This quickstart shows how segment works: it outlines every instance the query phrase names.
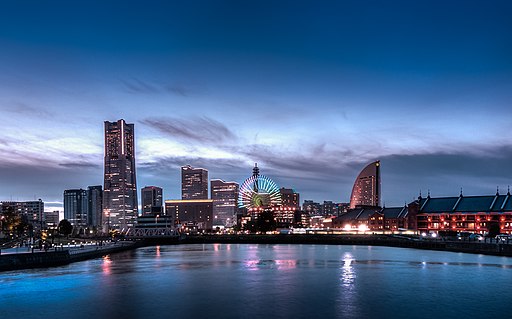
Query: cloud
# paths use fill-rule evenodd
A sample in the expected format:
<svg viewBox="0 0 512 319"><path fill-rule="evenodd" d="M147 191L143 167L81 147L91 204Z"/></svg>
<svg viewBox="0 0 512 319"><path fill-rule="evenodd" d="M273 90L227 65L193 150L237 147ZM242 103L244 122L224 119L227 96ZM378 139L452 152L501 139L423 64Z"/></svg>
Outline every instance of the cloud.
<svg viewBox="0 0 512 319"><path fill-rule="evenodd" d="M149 126L174 139L178 139L203 143L212 143L216 144L224 142L236 142L236 136L223 124L217 121L207 117L195 117L190 119L168 118L148 118L140 121L140 123Z"/></svg>
<svg viewBox="0 0 512 319"><path fill-rule="evenodd" d="M12 163L7 166L0 164L0 170L2 177L2 183L0 183L0 200L8 200L12 197L13 200L18 200L22 201L40 198L45 202L62 202L63 198L63 193L65 189L84 188L90 185L101 185L103 182L103 170L97 167L92 167L88 169L71 169L68 167L57 166L53 167L31 164L14 164Z"/></svg>
<svg viewBox="0 0 512 319"><path fill-rule="evenodd" d="M98 168L103 167L99 164L92 163L88 162L67 162L63 163L59 163L58 165L63 167L70 168L86 169L89 168Z"/></svg>
<svg viewBox="0 0 512 319"><path fill-rule="evenodd" d="M10 106L6 107L4 110L14 114L22 116L41 117L48 118L52 116L53 116L53 114L47 110L42 108L31 106L25 103L21 102L15 102Z"/></svg>
<svg viewBox="0 0 512 319"><path fill-rule="evenodd" d="M168 91L168 92L185 97L189 96L190 92L190 90L180 85L167 85L163 87Z"/></svg>
<svg viewBox="0 0 512 319"><path fill-rule="evenodd" d="M161 92L161 88L152 84L149 83L136 78L129 80L121 80L122 82L130 93L135 93L150 94L159 93Z"/></svg>
<svg viewBox="0 0 512 319"><path fill-rule="evenodd" d="M192 89L188 88L181 84L174 83L172 84L157 84L146 81L137 78L133 78L129 80L121 80L121 81L129 93L138 94L156 94L169 93L183 97L187 97L191 95Z"/></svg>

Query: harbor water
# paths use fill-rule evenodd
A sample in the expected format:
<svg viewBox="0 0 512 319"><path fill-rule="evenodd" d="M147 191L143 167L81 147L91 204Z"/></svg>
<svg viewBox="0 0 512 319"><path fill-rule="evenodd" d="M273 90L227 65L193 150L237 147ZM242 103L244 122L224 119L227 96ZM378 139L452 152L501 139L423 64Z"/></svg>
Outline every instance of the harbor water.
<svg viewBox="0 0 512 319"><path fill-rule="evenodd" d="M285 318L509 318L511 312L509 304L512 286L512 259L506 257L385 247L327 245L195 244L146 247L59 267L0 272L0 318L75 318Z"/></svg>

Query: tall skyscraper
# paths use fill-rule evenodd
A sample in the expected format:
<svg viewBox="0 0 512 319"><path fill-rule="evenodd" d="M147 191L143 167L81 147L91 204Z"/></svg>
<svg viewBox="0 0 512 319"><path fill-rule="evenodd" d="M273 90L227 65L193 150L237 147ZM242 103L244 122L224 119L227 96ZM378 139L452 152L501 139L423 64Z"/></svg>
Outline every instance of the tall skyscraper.
<svg viewBox="0 0 512 319"><path fill-rule="evenodd" d="M67 219L73 226L82 227L86 227L88 222L88 200L87 191L83 189L70 189L64 191L64 219Z"/></svg>
<svg viewBox="0 0 512 319"><path fill-rule="evenodd" d="M237 207L238 206L237 202L239 191L239 184L235 182L228 182L218 179L214 179L210 181L211 189L211 198L213 201L213 227L221 225L227 227L232 227L237 221L236 215L238 210Z"/></svg>
<svg viewBox="0 0 512 319"><path fill-rule="evenodd" d="M128 124L122 119L115 122L111 122L105 121L105 147L104 170L103 217L104 217L103 223L109 228L114 229L125 229L133 226L138 214L138 207L136 181L135 154L134 124Z"/></svg>
<svg viewBox="0 0 512 319"><path fill-rule="evenodd" d="M367 165L356 178L352 191L350 199L350 208L354 208L359 205L366 206L380 206L381 189L380 172L380 161L376 161Z"/></svg>
<svg viewBox="0 0 512 319"><path fill-rule="evenodd" d="M208 199L208 170L201 168L194 168L189 165L181 167L182 181L182 200Z"/></svg>
<svg viewBox="0 0 512 319"><path fill-rule="evenodd" d="M101 184L94 186L89 186L87 190L88 204L88 225L98 228L101 228L103 224L103 217L102 219L103 211L103 193Z"/></svg>
<svg viewBox="0 0 512 319"><path fill-rule="evenodd" d="M141 189L142 214L143 216L155 214L163 214L163 192L162 188L154 186L147 186Z"/></svg>

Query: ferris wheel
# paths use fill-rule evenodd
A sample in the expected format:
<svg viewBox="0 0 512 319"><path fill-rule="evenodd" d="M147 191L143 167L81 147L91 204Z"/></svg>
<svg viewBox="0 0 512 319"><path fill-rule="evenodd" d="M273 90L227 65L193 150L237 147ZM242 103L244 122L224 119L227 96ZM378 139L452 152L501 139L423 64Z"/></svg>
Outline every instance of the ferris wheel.
<svg viewBox="0 0 512 319"><path fill-rule="evenodd" d="M279 188L274 181L264 175L254 174L254 175L245 180L241 187L240 187L238 204L240 208L251 208L275 206L281 205L282 201Z"/></svg>

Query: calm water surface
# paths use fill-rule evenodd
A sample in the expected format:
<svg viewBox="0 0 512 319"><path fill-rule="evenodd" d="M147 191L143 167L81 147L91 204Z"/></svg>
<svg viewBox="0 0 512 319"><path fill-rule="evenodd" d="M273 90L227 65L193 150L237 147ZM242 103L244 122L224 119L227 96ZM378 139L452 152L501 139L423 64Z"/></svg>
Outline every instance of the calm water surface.
<svg viewBox="0 0 512 319"><path fill-rule="evenodd" d="M512 258L383 247L349 246L293 245L204 244L200 245L160 246L143 248L107 257L53 268L6 272L0 273L0 318L75 318L253 318L257 317L292 318L512 318Z"/></svg>

